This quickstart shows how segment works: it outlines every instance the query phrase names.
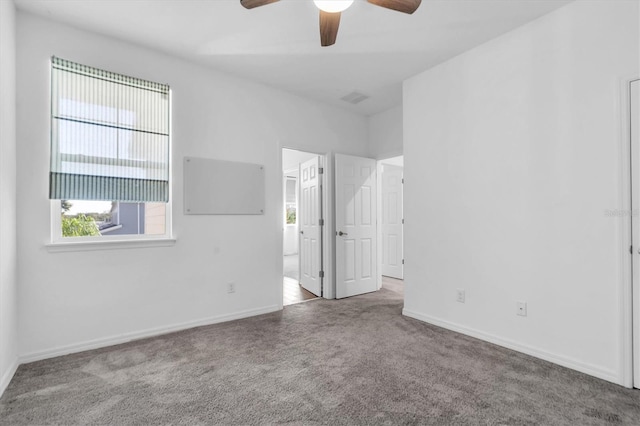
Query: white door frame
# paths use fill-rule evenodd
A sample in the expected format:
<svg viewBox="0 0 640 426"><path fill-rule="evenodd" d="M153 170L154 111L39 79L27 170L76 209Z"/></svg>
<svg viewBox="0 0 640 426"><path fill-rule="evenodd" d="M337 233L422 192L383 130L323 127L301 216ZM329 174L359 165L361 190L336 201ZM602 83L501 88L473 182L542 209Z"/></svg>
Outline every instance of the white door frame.
<svg viewBox="0 0 640 426"><path fill-rule="evenodd" d="M278 182L282 182L282 159L283 149L295 150L320 156L324 171L322 178L322 213L325 221L322 233L323 243L323 268L324 272L323 285L323 298L334 299L335 295L333 236L334 229L332 192L330 189L333 182L331 178L333 171L332 163L333 159L332 151L323 153L300 147L285 145L279 142L277 148L277 162ZM276 229L279 235L276 253L277 257L275 261L278 266L277 274L279 278L277 287L278 305L281 310L284 306L283 301L283 282L284 278L282 257L284 241L283 236L284 196L281 183L278 183L278 209L276 216Z"/></svg>
<svg viewBox="0 0 640 426"><path fill-rule="evenodd" d="M640 260L636 259L639 247L633 247L633 253L629 253L632 245L632 215L640 213L632 211L631 156L630 87L632 81L638 80L638 76L621 79L619 87L619 97L620 101L617 112L620 118L620 159L621 163L620 186L620 214L616 222L619 232L620 243L618 248L620 263L619 319L620 333L620 372L619 383L624 386L630 388L634 387L634 352L633 305L634 287L640 291L640 283L633 283L633 263L640 265ZM640 207L640 199L634 203ZM640 334L640 330L636 330L636 335ZM635 385L640 388L640 383Z"/></svg>

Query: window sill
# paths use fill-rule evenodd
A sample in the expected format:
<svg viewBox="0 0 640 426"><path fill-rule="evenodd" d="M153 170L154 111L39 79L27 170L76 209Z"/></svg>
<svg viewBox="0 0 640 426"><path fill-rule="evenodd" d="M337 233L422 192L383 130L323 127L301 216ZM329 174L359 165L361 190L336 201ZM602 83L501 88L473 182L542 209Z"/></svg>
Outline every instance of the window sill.
<svg viewBox="0 0 640 426"><path fill-rule="evenodd" d="M45 245L47 251L53 253L62 252L85 251L120 249L145 248L156 247L167 247L175 245L177 238L154 238L152 239L111 240L107 241L86 241L60 242L50 243Z"/></svg>

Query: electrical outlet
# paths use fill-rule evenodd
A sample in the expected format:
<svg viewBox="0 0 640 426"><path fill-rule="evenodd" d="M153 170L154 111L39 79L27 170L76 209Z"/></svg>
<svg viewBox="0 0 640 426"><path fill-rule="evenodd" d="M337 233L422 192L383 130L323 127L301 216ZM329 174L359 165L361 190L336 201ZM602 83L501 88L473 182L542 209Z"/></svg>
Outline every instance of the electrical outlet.
<svg viewBox="0 0 640 426"><path fill-rule="evenodd" d="M460 289L457 289L457 301L461 303L465 303L465 291L466 290L458 288Z"/></svg>
<svg viewBox="0 0 640 426"><path fill-rule="evenodd" d="M230 293L235 293L236 289L236 285L235 282L229 282L227 285L227 292Z"/></svg>
<svg viewBox="0 0 640 426"><path fill-rule="evenodd" d="M520 316L527 316L527 303L525 302L519 302L521 301L517 302L517 315Z"/></svg>

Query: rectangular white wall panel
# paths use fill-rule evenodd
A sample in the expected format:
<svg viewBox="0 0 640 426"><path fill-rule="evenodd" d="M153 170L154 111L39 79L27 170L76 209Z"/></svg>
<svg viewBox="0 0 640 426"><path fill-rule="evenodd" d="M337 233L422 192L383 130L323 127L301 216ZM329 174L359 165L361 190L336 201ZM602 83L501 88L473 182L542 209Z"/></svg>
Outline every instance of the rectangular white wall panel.
<svg viewBox="0 0 640 426"><path fill-rule="evenodd" d="M265 198L265 173L262 165L193 157L184 157L184 214L264 214Z"/></svg>

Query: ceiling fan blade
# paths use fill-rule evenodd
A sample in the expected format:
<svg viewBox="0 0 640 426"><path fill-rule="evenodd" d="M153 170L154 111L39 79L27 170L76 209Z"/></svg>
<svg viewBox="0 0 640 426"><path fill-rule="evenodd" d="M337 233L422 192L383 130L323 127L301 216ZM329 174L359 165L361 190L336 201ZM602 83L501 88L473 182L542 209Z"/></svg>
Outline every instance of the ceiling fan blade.
<svg viewBox="0 0 640 426"><path fill-rule="evenodd" d="M421 3L421 0L368 0L369 3L386 8L409 14L411 14L417 10Z"/></svg>
<svg viewBox="0 0 640 426"><path fill-rule="evenodd" d="M279 1L280 0L240 0L242 6L246 8L247 9L251 9L257 7L262 6Z"/></svg>
<svg viewBox="0 0 640 426"><path fill-rule="evenodd" d="M321 9L319 22L320 26L320 30L321 46L329 46L334 44L336 40L340 21L341 14L340 12L334 13L323 12Z"/></svg>

